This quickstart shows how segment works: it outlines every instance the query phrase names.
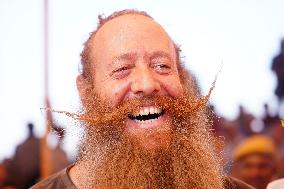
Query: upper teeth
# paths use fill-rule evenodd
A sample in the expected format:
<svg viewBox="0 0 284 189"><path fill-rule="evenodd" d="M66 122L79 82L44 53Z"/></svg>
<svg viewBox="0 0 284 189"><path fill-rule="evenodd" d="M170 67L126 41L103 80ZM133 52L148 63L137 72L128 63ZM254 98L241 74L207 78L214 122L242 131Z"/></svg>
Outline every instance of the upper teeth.
<svg viewBox="0 0 284 189"><path fill-rule="evenodd" d="M141 107L138 111L133 114L134 117L141 115L143 115L156 114L154 113L158 114L162 112L162 109L161 108L150 106L152 107Z"/></svg>

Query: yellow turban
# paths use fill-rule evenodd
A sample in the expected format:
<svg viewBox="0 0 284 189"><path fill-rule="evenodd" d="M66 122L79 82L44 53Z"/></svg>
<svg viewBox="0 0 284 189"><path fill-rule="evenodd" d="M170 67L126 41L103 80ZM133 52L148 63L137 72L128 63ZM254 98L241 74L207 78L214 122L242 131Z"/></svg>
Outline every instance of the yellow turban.
<svg viewBox="0 0 284 189"><path fill-rule="evenodd" d="M276 147L272 139L266 136L262 135L255 135L246 139L239 144L236 148L233 153L233 159L236 160L237 160L245 156L252 154L265 154L270 155L274 157L274 155L275 157L277 152Z"/></svg>

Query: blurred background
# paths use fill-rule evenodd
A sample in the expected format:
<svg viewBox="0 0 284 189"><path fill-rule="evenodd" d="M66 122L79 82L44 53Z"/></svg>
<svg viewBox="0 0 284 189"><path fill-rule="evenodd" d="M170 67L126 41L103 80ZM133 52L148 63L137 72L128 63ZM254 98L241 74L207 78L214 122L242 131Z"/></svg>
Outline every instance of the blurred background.
<svg viewBox="0 0 284 189"><path fill-rule="evenodd" d="M142 1L130 0L113 1L75 0L24 0L0 0L0 7L0 148L0 185L5 182L16 188L27 188L29 184L37 181L41 175L52 173L64 167L75 159L78 137L70 134L74 126L73 121L62 116L52 115L41 109L49 106L57 110L77 111L79 107L79 100L75 82L80 61L80 53L90 32L94 30L98 22L97 15L102 14L109 15L114 11L132 8L148 12L156 21L162 25L176 43L181 45L183 60L187 68L191 70L198 78L203 94L207 93L218 71L222 67L216 86L211 97L212 110L215 114L214 125L216 137L222 137L226 144L219 149L225 152L224 159L226 172L241 178L237 173L233 173L233 160L237 161L241 156L233 155L237 147L244 139L259 134L266 136L275 143L275 149L272 154L279 170L284 152L283 128L280 121L284 114L284 107L281 102L284 92L284 20L284 1L280 0L236 0L228 1L222 0L178 1L160 0L154 1L146 0ZM59 165L53 165L54 169L43 173L40 167L42 154L53 154ZM33 173L21 172L19 167L26 166L32 159L22 160L25 154L33 154L35 164ZM265 177L271 180L283 176L280 172L273 169L277 174ZM15 180L14 178L32 174L29 179ZM51 134L46 134L52 124L55 129ZM17 172L12 179L8 170ZM39 146L47 146L51 150L44 151ZM252 149L260 143L252 144ZM47 143L40 139L47 139ZM274 149L270 146L266 149Z"/></svg>

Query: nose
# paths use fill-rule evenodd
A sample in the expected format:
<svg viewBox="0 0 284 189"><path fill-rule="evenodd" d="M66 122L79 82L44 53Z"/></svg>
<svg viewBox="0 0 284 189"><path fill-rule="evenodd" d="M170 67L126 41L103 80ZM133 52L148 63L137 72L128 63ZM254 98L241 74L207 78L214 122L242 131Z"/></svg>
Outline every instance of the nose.
<svg viewBox="0 0 284 189"><path fill-rule="evenodd" d="M142 94L146 96L154 94L159 92L161 88L160 84L156 77L154 72L150 71L152 70L146 66L142 66L144 67L137 67L133 75L133 81L132 79L131 89L134 94L138 94L140 95Z"/></svg>

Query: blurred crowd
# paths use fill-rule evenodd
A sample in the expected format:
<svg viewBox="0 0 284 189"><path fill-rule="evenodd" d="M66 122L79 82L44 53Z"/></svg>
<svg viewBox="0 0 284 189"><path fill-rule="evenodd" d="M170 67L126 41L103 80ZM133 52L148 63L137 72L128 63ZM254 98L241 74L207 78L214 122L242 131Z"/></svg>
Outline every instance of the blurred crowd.
<svg viewBox="0 0 284 189"><path fill-rule="evenodd" d="M33 130L35 126L31 123L27 123L27 127L29 134L25 141L17 146L14 156L10 159L5 159L0 165L0 189L26 189L38 182L42 177L42 168L43 164L47 164L50 168L50 174L55 173L66 167L70 163L65 152L64 151L61 146L64 135L64 130L58 127L54 127L54 135L58 136L57 141L57 145L53 147L49 147L44 151L48 150L50 157L48 162L41 157L42 152L43 152L41 148L46 148L42 142L46 138L37 138L34 134Z"/></svg>
<svg viewBox="0 0 284 189"><path fill-rule="evenodd" d="M268 183L279 178L284 178L284 128L281 124L280 110L283 105L284 89L284 39L281 43L280 53L273 59L271 69L274 72L277 79L277 86L274 92L278 99L279 110L277 114L272 114L270 110L269 104L263 104L263 111L264 113L262 117L256 117L249 112L241 104L239 107L239 114L235 120L229 120L221 116L216 113L213 106L210 107L213 117L213 132L217 139L216 145L222 159L224 166L224 173L240 179L257 188L261 189L265 189ZM0 188L11 189L27 189L41 179L41 166L43 163L40 156L41 150L41 139L36 137L33 132L34 125L28 122L27 127L29 131L29 135L25 141L17 146L14 156L10 159L3 160L0 164ZM50 149L52 169L49 174L57 172L70 164L64 151L61 147L61 142L64 137L64 130L54 128L58 137L58 141L56 146Z"/></svg>
<svg viewBox="0 0 284 189"><path fill-rule="evenodd" d="M277 81L277 85L274 93L277 97L278 101L278 110L276 114L272 114L270 110L269 104L264 104L262 117L256 117L249 112L241 105L239 107L239 114L235 120L231 121L214 113L214 106L211 107L214 117L213 124L215 135L220 140L219 148L223 158L224 166L224 170L227 174L240 179L253 186L259 189L265 189L269 182L280 178L284 178L284 127L282 119L280 116L283 108L284 86L284 40L282 40L279 54L273 59L271 69L275 74Z"/></svg>
<svg viewBox="0 0 284 189"><path fill-rule="evenodd" d="M244 108L240 105L238 117L235 120L231 121L216 115L214 123L214 131L215 135L219 140L218 147L223 158L224 168L225 173L244 181L253 186L260 189L265 189L268 183L276 179L284 177L284 129L281 124L280 118L276 115L271 115L268 110L268 105L264 104L264 111L265 113L261 119L254 117L251 113L246 112Z"/></svg>

